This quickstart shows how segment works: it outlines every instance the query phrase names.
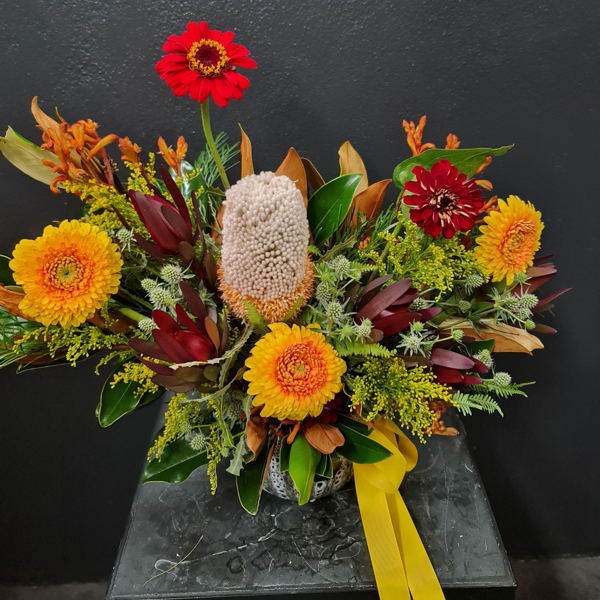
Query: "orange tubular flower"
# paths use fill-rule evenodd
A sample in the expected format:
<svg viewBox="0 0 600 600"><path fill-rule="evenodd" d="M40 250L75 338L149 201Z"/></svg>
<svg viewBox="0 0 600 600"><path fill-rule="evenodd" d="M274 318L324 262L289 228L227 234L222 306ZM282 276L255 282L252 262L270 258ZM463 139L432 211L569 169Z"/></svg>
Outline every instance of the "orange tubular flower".
<svg viewBox="0 0 600 600"><path fill-rule="evenodd" d="M426 116L422 116L417 127L412 120L409 124L405 119L403 122L403 127L407 135L407 142L412 151L414 157L428 149L436 148L436 145L430 143L422 144L423 131L426 123Z"/></svg>
<svg viewBox="0 0 600 600"><path fill-rule="evenodd" d="M243 376L249 383L248 393L254 396L253 406L263 406L260 416L267 417L272 416L281 420L286 419L301 420L308 416L316 417L322 412L325 406L342 388L341 377L346 369L346 364L326 341L323 335L307 327L289 326L283 323L270 324L271 332L265 335L254 347L246 363L249 370Z"/></svg>
<svg viewBox="0 0 600 600"><path fill-rule="evenodd" d="M139 155L141 152L141 148L136 144L130 141L129 137L124 137L126 138L119 139L119 148L123 154L121 160L129 162L135 164L140 164L140 160Z"/></svg>
<svg viewBox="0 0 600 600"><path fill-rule="evenodd" d="M458 140L457 136L453 134L449 134L447 137L445 149L447 150L451 150L458 149L460 145L460 141Z"/></svg>
<svg viewBox="0 0 600 600"><path fill-rule="evenodd" d="M170 147L167 147L165 140L161 137L159 137L158 142L159 150L168 166L172 168L176 172L178 176L181 176L181 163L185 158L188 149L188 145L185 141L184 136L178 138L176 150L174 150Z"/></svg>

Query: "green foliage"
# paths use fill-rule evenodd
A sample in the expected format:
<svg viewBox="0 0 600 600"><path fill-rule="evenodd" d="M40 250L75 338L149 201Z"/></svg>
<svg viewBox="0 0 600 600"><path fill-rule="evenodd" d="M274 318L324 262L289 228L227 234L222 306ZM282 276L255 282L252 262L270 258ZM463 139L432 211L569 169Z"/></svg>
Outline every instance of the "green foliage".
<svg viewBox="0 0 600 600"><path fill-rule="evenodd" d="M449 401L451 397L449 387L435 382L433 373L418 366L408 370L402 359L394 357L381 359L369 358L361 365L358 376L347 379L353 392L351 398L352 406L362 405L369 412L365 419L372 420L382 413L389 418L396 418L403 426L408 427L424 442L424 435L431 435L431 426L435 420L435 413L429 407L428 402L438 400Z"/></svg>
<svg viewBox="0 0 600 600"><path fill-rule="evenodd" d="M515 395L519 395L527 398L527 394L520 389L521 388L530 385L532 385L536 382L530 382L518 384L516 383L512 383L506 386L496 386L493 380L483 380L482 384L471 385L470 388L472 391L484 394L491 393L505 399Z"/></svg>
<svg viewBox="0 0 600 600"><path fill-rule="evenodd" d="M497 412L502 416L504 416L502 411L499 405L491 396L483 394L467 394L457 391L452 398L452 402L463 415L471 415L472 413L471 409L475 409L487 411L489 413Z"/></svg>
<svg viewBox="0 0 600 600"><path fill-rule="evenodd" d="M259 313L257 309L248 301L243 299L243 303L246 310L247 319L250 323L255 329L263 334L268 332L269 330L267 321L263 315Z"/></svg>
<svg viewBox="0 0 600 600"><path fill-rule="evenodd" d="M208 145L207 144L194 163L195 169L199 170L208 186L212 186L219 177L218 169ZM219 155L226 170L238 164L230 162L240 153L239 143L231 144L228 143L228 137L224 132L220 132L215 138L215 144Z"/></svg>
<svg viewBox="0 0 600 600"><path fill-rule="evenodd" d="M13 273L9 266L10 258L4 255L0 255L0 283L6 286L15 285L15 282L13 277Z"/></svg>
<svg viewBox="0 0 600 600"><path fill-rule="evenodd" d="M15 349L14 338L28 334L42 327L39 323L20 318L12 314L5 308L0 305L0 368L7 366L14 363L21 358L26 355L41 353L45 348L45 343L34 340L26 342L20 342Z"/></svg>
<svg viewBox="0 0 600 600"><path fill-rule="evenodd" d="M329 479L333 478L333 465L331 455L321 454L321 458L318 466L316 470L316 475Z"/></svg>
<svg viewBox="0 0 600 600"><path fill-rule="evenodd" d="M320 246L331 237L345 218L351 205L354 193L362 177L359 173L341 176L327 183L321 187L312 195L308 204L307 214L315 245Z"/></svg>
<svg viewBox="0 0 600 600"><path fill-rule="evenodd" d="M513 146L507 146L494 149L488 148L466 149L447 150L443 149L430 149L425 151L418 155L404 161L395 168L393 176L393 181L398 188L404 188L406 182L416 179L412 171L418 164L428 170L437 162L442 159L448 159L452 165L457 167L460 173L465 173L468 178L472 177L479 168L486 160L488 156L499 156L504 154Z"/></svg>
<svg viewBox="0 0 600 600"><path fill-rule="evenodd" d="M142 483L156 482L173 483L180 483L184 481L198 468L208 463L207 452L193 450L187 440L182 438L171 443L166 447L160 458L156 458L149 463L146 468L142 478Z"/></svg>
<svg viewBox="0 0 600 600"><path fill-rule="evenodd" d="M305 504L309 501L314 481L315 474L321 458L321 453L317 450L307 441L302 431L294 440L291 445L289 457L289 473L299 494L299 505Z"/></svg>
<svg viewBox="0 0 600 600"><path fill-rule="evenodd" d="M353 355L358 356L372 356L389 358L395 355L396 351L391 351L378 343L373 343L369 344L356 341L342 341L340 342L334 341L334 347L341 357L349 356Z"/></svg>
<svg viewBox="0 0 600 600"><path fill-rule="evenodd" d="M268 467L271 454L271 447L274 442L272 439L269 443L265 443L257 458L253 461L246 464L240 475L236 477L236 486L240 502L243 508L248 512L253 515L257 514L262 490L265 471Z"/></svg>
<svg viewBox="0 0 600 600"><path fill-rule="evenodd" d="M355 429L351 427L346 426L340 422L336 425L344 436L345 440L343 446L336 448L337 452L352 462L360 464L370 464L379 462L391 456L391 452L386 448Z"/></svg>

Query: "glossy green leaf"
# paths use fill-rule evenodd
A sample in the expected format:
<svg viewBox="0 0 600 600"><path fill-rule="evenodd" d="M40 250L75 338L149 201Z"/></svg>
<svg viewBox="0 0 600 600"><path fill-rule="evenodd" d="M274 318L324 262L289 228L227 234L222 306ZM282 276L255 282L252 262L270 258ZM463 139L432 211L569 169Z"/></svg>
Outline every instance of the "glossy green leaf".
<svg viewBox="0 0 600 600"><path fill-rule="evenodd" d="M322 454L319 464L316 470L316 475L329 479L333 478L333 465L331 455Z"/></svg>
<svg viewBox="0 0 600 600"><path fill-rule="evenodd" d="M327 183L318 189L311 197L308 204L307 214L314 242L318 246L325 242L341 224L350 208L355 191L362 178L361 174L351 174L341 176Z"/></svg>
<svg viewBox="0 0 600 600"><path fill-rule="evenodd" d="M280 472L283 473L289 471L289 465L290 447L287 443L287 435L281 441L280 454L279 459L280 457Z"/></svg>
<svg viewBox="0 0 600 600"><path fill-rule="evenodd" d="M373 440L357 431L338 422L336 424L344 436L345 442L343 446L336 448L337 452L349 460L359 464L369 464L379 462L391 456L391 452L386 448Z"/></svg>
<svg viewBox="0 0 600 600"><path fill-rule="evenodd" d="M166 446L160 457L152 460L147 466L142 478L142 483L156 482L173 483L180 483L186 480L191 474L195 470L208 463L207 451L197 451L192 449L188 441L184 438L180 438Z"/></svg>
<svg viewBox="0 0 600 600"><path fill-rule="evenodd" d="M483 340L475 341L470 343L465 346L471 356L473 356L485 350L492 352L495 343L495 339L489 339L487 340Z"/></svg>
<svg viewBox="0 0 600 600"><path fill-rule="evenodd" d="M11 285L17 285L13 277L13 273L9 266L10 258L4 255L0 255L0 283L6 286Z"/></svg>
<svg viewBox="0 0 600 600"><path fill-rule="evenodd" d="M51 152L42 149L15 132L12 128L9 127L4 137L0 137L0 150L7 160L24 173L32 178L42 182L48 184L57 176L50 167L45 166L41 161L44 159L49 160L56 164L60 164L58 157Z"/></svg>
<svg viewBox="0 0 600 600"><path fill-rule="evenodd" d="M321 457L321 453L310 445L306 439L302 431L296 437L290 448L289 465L289 473L299 493L299 505L305 504L309 501L314 481L315 474Z"/></svg>
<svg viewBox="0 0 600 600"><path fill-rule="evenodd" d="M140 397L135 394L139 387L138 383L132 381L128 383L120 380L113 388L111 384L114 375L123 369L124 365L120 365L106 380L101 392L100 402L96 409L96 415L102 427L107 427L126 414L132 412L139 405L146 405L153 401L162 395L165 389L161 388L154 392L147 392Z"/></svg>
<svg viewBox="0 0 600 600"><path fill-rule="evenodd" d="M338 423L355 430L363 435L368 436L370 435L371 431L367 425L353 418L345 416L341 414L337 413L337 419L336 424Z"/></svg>
<svg viewBox="0 0 600 600"><path fill-rule="evenodd" d="M494 149L488 148L464 149L449 150L439 149L430 149L425 151L419 155L406 160L400 163L394 170L393 179L395 185L399 188L404 188L406 182L416 179L412 171L415 166L421 166L428 170L437 162L442 159L446 159L462 173L466 174L470 179L485 161L488 156L499 156L504 154L513 146L507 146Z"/></svg>
<svg viewBox="0 0 600 600"><path fill-rule="evenodd" d="M265 472L268 467L271 446L275 442L271 440L270 442L265 444L258 456L255 460L245 465L239 476L236 477L236 485L239 499L242 506L248 513L255 515L258 511L259 503L263 485Z"/></svg>

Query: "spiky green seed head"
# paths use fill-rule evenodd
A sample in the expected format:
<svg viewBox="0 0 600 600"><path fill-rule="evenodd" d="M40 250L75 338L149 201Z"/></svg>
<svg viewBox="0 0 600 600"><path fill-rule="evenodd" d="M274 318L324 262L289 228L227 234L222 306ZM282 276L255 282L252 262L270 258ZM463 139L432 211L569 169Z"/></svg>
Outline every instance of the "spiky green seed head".
<svg viewBox="0 0 600 600"><path fill-rule="evenodd" d="M493 359L491 354L489 350L486 349L476 354L475 354L474 358L482 362L486 367L491 368L493 365Z"/></svg>
<svg viewBox="0 0 600 600"><path fill-rule="evenodd" d="M462 313L466 313L470 310L471 306L470 302L466 300L460 300L458 303L458 308Z"/></svg>
<svg viewBox="0 0 600 600"><path fill-rule="evenodd" d="M516 312L516 317L523 321L529 320L532 315L532 311L527 308L519 308Z"/></svg>
<svg viewBox="0 0 600 600"><path fill-rule="evenodd" d="M418 321L411 324L411 332L418 333L424 332L425 326L422 322Z"/></svg>
<svg viewBox="0 0 600 600"><path fill-rule="evenodd" d="M139 321L137 325L140 330L144 333L149 334L155 329L157 329L155 322L150 318L144 318Z"/></svg>
<svg viewBox="0 0 600 600"><path fill-rule="evenodd" d="M157 309L160 309L165 307L170 296L166 290L157 286L149 292L148 297L153 306Z"/></svg>
<svg viewBox="0 0 600 600"><path fill-rule="evenodd" d="M121 228L116 232L116 236L123 246L129 247L134 238L134 234L133 230L129 230L125 228Z"/></svg>
<svg viewBox="0 0 600 600"><path fill-rule="evenodd" d="M499 387L504 387L509 386L512 380L511 376L505 372L497 372L494 376L493 380L495 385Z"/></svg>
<svg viewBox="0 0 600 600"><path fill-rule="evenodd" d="M241 400L233 399L228 403L225 411L225 415L228 419L233 421L239 419L243 411L243 405Z"/></svg>
<svg viewBox="0 0 600 600"><path fill-rule="evenodd" d="M527 293L521 296L519 303L520 307L526 309L533 309L537 305L539 300L536 295Z"/></svg>
<svg viewBox="0 0 600 600"><path fill-rule="evenodd" d="M354 330L357 337L362 338L367 338L370 336L372 329L372 322L368 319L364 319L360 324L355 326Z"/></svg>
<svg viewBox="0 0 600 600"><path fill-rule="evenodd" d="M524 323L525 327L527 330L531 330L535 329L536 325L536 324L533 320L529 319Z"/></svg>
<svg viewBox="0 0 600 600"><path fill-rule="evenodd" d="M183 421L179 426L179 431L181 435L187 435L191 433L192 432L192 428L191 424L187 421Z"/></svg>
<svg viewBox="0 0 600 600"><path fill-rule="evenodd" d="M328 284L324 282L320 282L316 289L315 295L317 299L321 302L328 302L331 297L331 293Z"/></svg>
<svg viewBox="0 0 600 600"><path fill-rule="evenodd" d="M200 432L199 432L191 438L189 442L191 447L195 451L201 451L205 449L207 445L206 437Z"/></svg>
<svg viewBox="0 0 600 600"><path fill-rule="evenodd" d="M144 290L149 293L158 287L158 282L154 280L147 278L141 281L141 285Z"/></svg>
<svg viewBox="0 0 600 600"><path fill-rule="evenodd" d="M182 270L178 265L168 264L161 269L160 275L162 279L166 282L171 285L176 285L180 283L183 279Z"/></svg>
<svg viewBox="0 0 600 600"><path fill-rule="evenodd" d="M410 311L415 312L426 309L428 306L428 302L424 299L420 297L418 297L410 304L409 309Z"/></svg>
<svg viewBox="0 0 600 600"><path fill-rule="evenodd" d="M334 320L338 320L343 314L343 308L340 303L336 301L331 301L328 305L326 309L326 313L327 317Z"/></svg>
<svg viewBox="0 0 600 600"><path fill-rule="evenodd" d="M518 284L524 284L528 280L528 276L524 273L516 273L514 277L514 282Z"/></svg>
<svg viewBox="0 0 600 600"><path fill-rule="evenodd" d="M404 338L404 344L407 349L412 352L418 352L422 344L422 340L420 336L414 334L410 334Z"/></svg>
<svg viewBox="0 0 600 600"><path fill-rule="evenodd" d="M453 330L451 335L452 335L453 340L459 343L461 342L464 335L463 331L459 329L455 329L457 330Z"/></svg>
<svg viewBox="0 0 600 600"><path fill-rule="evenodd" d="M465 286L471 289L475 289L481 287L485 282L484 278L480 275L476 273L472 273L467 275L465 279Z"/></svg>

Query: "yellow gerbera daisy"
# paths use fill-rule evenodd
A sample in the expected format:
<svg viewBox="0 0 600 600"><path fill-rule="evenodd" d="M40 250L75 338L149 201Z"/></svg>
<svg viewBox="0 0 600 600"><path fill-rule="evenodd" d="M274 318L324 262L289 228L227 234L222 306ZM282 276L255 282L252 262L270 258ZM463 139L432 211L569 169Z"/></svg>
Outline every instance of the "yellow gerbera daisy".
<svg viewBox="0 0 600 600"><path fill-rule="evenodd" d="M9 264L14 273L15 282L23 287L25 297L18 306L25 314L45 325L58 324L65 328L80 325L105 303L111 295L117 292L121 277L120 270L123 264L117 247L105 232L92 225L74 220L62 222L59 227L49 226L45 228L42 236L32 240L23 240L18 243L13 253L13 259Z"/></svg>
<svg viewBox="0 0 600 600"><path fill-rule="evenodd" d="M271 416L281 419L301 420L308 416L317 416L322 412L323 408L342 388L341 377L346 369L346 364L326 341L323 335L309 328L295 325L291 328L282 322L270 325L271 332L265 335L254 347L245 365L250 369L244 374L244 379L250 382L248 393L254 396L253 406L264 406L260 416Z"/></svg>
<svg viewBox="0 0 600 600"><path fill-rule="evenodd" d="M492 277L492 281L501 281L506 275L507 285L511 284L516 273L522 273L533 264L533 258L540 246L540 237L544 226L541 220L541 215L530 202L526 203L516 196L509 196L507 201L499 200L499 210L493 212L484 219L486 225L481 227L481 235L477 240L477 245L474 249L474 253L477 260Z"/></svg>

